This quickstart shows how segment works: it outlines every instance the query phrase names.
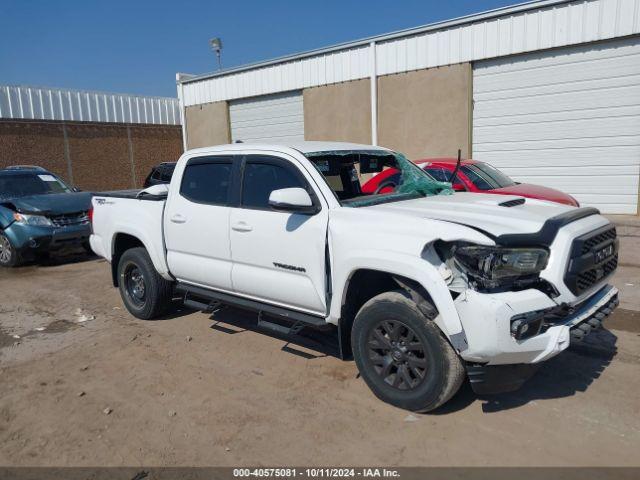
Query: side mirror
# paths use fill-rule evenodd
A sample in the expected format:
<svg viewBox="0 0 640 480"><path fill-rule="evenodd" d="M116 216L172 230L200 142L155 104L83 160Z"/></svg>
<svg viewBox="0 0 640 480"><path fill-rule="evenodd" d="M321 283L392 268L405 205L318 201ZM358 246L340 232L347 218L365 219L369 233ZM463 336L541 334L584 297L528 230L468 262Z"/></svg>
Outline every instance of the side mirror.
<svg viewBox="0 0 640 480"><path fill-rule="evenodd" d="M77 187L73 187L72 190L74 192L79 192L83 191L81 189Z"/></svg>
<svg viewBox="0 0 640 480"><path fill-rule="evenodd" d="M463 192L466 191L464 184L460 183L454 183L452 186L453 190L455 191L459 191Z"/></svg>
<svg viewBox="0 0 640 480"><path fill-rule="evenodd" d="M318 212L318 208L314 205L312 200L307 191L301 188L286 188L272 191L269 197L269 204L274 210L295 213L310 214L314 214Z"/></svg>

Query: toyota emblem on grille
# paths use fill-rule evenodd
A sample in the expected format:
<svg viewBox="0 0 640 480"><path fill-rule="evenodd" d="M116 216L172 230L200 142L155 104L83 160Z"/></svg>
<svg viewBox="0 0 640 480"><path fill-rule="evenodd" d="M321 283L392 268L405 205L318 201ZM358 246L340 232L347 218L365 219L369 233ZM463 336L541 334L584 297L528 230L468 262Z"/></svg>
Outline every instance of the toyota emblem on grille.
<svg viewBox="0 0 640 480"><path fill-rule="evenodd" d="M614 248L613 244L611 244L606 247L595 252L595 263L599 263L603 261L614 254Z"/></svg>

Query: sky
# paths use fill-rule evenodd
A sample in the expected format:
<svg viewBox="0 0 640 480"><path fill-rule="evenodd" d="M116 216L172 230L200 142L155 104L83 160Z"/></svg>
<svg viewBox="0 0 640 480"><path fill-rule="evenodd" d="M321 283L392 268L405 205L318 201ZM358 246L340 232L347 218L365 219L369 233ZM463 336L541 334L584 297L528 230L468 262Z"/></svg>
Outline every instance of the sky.
<svg viewBox="0 0 640 480"><path fill-rule="evenodd" d="M83 0L0 0L0 84L59 87L158 96L176 96L175 72L201 74L217 69L216 58L207 43L211 37L221 37L223 42L222 63L227 68L440 21L521 2L513 0L403 0L247 1Z"/></svg>

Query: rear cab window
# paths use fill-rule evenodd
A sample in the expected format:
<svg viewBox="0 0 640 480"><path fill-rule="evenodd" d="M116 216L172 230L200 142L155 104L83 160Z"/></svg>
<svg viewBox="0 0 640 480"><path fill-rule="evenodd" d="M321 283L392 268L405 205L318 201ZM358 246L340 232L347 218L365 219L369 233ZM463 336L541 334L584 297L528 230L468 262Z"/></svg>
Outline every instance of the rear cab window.
<svg viewBox="0 0 640 480"><path fill-rule="evenodd" d="M214 157L199 157L190 159L185 167L182 178L180 189L180 195L186 199L196 203L224 206L228 206L230 201L232 180L233 176L233 156L216 156Z"/></svg>
<svg viewBox="0 0 640 480"><path fill-rule="evenodd" d="M174 163L169 163L165 164L162 164L158 167L157 172L157 178L161 181L169 183L171 180L176 164Z"/></svg>

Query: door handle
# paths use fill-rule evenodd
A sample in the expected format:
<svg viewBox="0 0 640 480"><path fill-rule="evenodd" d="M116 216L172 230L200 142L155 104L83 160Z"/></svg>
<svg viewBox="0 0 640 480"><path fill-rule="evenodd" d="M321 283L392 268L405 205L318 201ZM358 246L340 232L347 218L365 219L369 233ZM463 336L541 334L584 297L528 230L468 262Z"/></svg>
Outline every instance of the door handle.
<svg viewBox="0 0 640 480"><path fill-rule="evenodd" d="M246 223L246 222L241 221L236 223L232 226L233 231L244 232L249 232L253 230L251 226Z"/></svg>
<svg viewBox="0 0 640 480"><path fill-rule="evenodd" d="M174 214L170 219L171 222L179 224L182 224L186 222L186 218L183 216L179 214Z"/></svg>

